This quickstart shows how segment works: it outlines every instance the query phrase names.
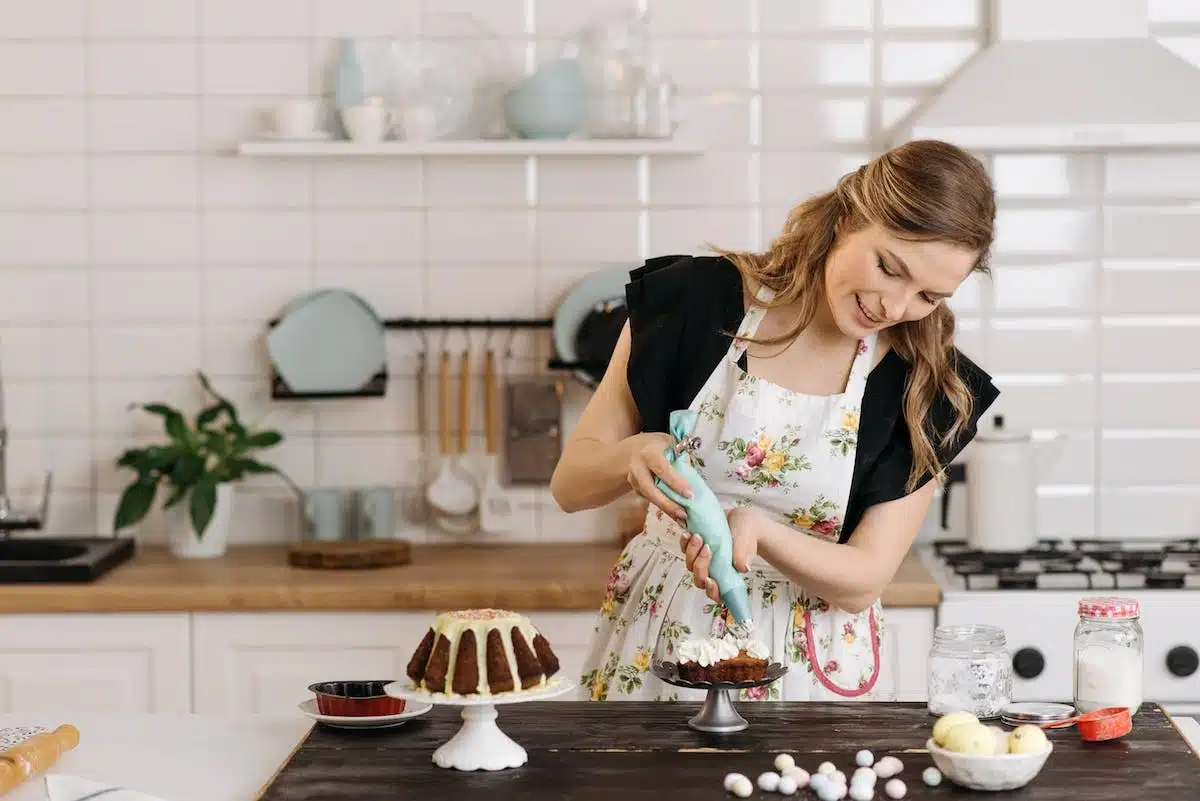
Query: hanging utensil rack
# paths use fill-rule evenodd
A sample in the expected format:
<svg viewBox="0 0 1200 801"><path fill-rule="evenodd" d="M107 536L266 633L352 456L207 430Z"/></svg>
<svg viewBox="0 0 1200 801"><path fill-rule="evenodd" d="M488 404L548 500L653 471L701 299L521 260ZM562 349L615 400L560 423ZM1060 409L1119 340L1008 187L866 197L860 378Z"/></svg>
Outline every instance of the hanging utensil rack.
<svg viewBox="0 0 1200 801"><path fill-rule="evenodd" d="M383 323L386 330L419 330L438 329L493 330L548 329L554 326L553 318L536 319L502 318L489 319L449 318L415 318L405 317L384 319ZM271 383L271 398L278 400L302 400L383 397L386 393L388 374L386 369L378 373L359 389L351 391L323 392L295 392L272 370ZM551 369L574 369L585 366L552 358L547 365ZM279 320L270 320L269 326L275 326Z"/></svg>

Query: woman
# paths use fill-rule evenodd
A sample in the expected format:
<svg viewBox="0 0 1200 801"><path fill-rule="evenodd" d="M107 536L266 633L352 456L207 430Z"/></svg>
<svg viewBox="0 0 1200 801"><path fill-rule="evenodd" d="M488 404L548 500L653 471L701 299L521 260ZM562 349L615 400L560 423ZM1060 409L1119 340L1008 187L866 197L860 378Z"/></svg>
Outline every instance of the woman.
<svg viewBox="0 0 1200 801"><path fill-rule="evenodd" d="M653 485L656 477L685 497L689 488L663 456L674 444L667 425L671 410L690 408L698 414L689 444L692 462L728 511L735 567L745 575L753 607L754 633L790 671L771 686L742 691L742 698L824 700L873 698L880 669L880 597L915 538L934 492L932 481L975 435L977 419L998 395L988 375L953 347L955 319L945 302L972 271L986 272L995 218L994 194L987 172L973 156L942 141L913 141L883 154L839 181L835 189L800 203L766 253L657 257L632 272L627 291L628 321L603 379L567 443L551 484L555 500L568 512L605 505L632 490L650 503L643 532L628 544L612 571L581 682L592 699L691 700L703 695L664 684L647 670L652 658L669 658L685 639L721 634L727 616L707 572L709 553L698 537L687 535L684 511Z"/></svg>

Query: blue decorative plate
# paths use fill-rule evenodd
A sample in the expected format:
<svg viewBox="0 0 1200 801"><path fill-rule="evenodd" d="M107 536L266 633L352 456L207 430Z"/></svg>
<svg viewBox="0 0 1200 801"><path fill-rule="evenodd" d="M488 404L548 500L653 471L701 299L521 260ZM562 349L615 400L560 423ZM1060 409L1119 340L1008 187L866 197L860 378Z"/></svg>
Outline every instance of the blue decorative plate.
<svg viewBox="0 0 1200 801"><path fill-rule="evenodd" d="M614 267L597 271L573 286L560 303L555 314L553 330L554 342L558 357L565 362L576 362L580 360L579 333L585 322L594 312L603 311L603 307L619 307L624 315L625 287L629 283L631 267ZM591 371L580 369L574 373L585 385L594 387L602 376L602 371Z"/></svg>
<svg viewBox="0 0 1200 801"><path fill-rule="evenodd" d="M276 372L293 392L303 393L355 392L386 368L386 330L383 322L368 303L353 293L338 289L325 289L288 303L280 322L270 330L267 336L268 351Z"/></svg>

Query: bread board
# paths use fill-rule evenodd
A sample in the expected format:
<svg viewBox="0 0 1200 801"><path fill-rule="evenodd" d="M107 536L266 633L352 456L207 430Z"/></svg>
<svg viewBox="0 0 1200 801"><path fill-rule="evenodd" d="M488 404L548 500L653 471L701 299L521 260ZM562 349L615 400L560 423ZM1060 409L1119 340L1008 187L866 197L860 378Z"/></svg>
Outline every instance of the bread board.
<svg viewBox="0 0 1200 801"><path fill-rule="evenodd" d="M371 540L367 541L319 541L296 543L289 548L288 561L294 567L314 569L366 569L401 566L411 563L411 543L406 540Z"/></svg>

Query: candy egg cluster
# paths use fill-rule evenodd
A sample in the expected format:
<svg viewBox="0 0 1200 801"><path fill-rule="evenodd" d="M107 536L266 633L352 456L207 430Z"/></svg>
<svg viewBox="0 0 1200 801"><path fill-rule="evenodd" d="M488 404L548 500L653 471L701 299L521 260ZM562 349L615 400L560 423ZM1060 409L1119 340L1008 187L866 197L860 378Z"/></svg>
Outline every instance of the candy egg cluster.
<svg viewBox="0 0 1200 801"><path fill-rule="evenodd" d="M754 782L741 773L730 773L725 776L724 785L726 791L740 798L747 798L753 794L755 785L765 793L777 793L788 797L807 786L820 801L876 801L877 782L884 781L881 791L886 798L896 801L905 797L907 790L905 783L896 777L903 769L903 764L898 758L888 755L876 761L871 751L864 749L855 754L855 768L848 779L845 773L830 761L822 762L812 774L797 766L791 753L779 753L773 763L775 770L761 773ZM934 785L926 778L926 784Z"/></svg>

